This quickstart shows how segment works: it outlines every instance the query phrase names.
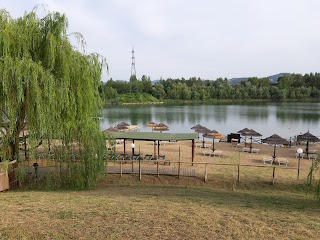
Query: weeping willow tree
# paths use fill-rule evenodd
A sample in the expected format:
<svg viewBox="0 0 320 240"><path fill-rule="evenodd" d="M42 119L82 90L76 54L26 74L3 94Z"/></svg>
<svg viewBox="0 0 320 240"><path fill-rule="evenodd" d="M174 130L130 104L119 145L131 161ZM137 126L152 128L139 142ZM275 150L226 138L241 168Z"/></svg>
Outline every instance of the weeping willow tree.
<svg viewBox="0 0 320 240"><path fill-rule="evenodd" d="M1 146L1 154L3 159L16 159L21 162L19 154L19 135L23 129L27 128L29 133L28 140L33 150L40 140L56 137L63 139L64 152L61 156L64 166L58 185L70 188L90 188L94 185L102 165L101 159L103 139L98 123L95 119L101 105L98 89L101 79L102 69L107 66L103 57L98 54L88 54L73 47L67 33L68 23L66 16L57 12L50 12L41 18L37 16L36 9L14 20L6 10L0 8L0 101L1 115L0 124L2 141ZM81 155L79 161L71 161L68 152L68 146L74 141L78 142ZM81 34L71 34L77 37L79 46L83 46L84 41Z"/></svg>

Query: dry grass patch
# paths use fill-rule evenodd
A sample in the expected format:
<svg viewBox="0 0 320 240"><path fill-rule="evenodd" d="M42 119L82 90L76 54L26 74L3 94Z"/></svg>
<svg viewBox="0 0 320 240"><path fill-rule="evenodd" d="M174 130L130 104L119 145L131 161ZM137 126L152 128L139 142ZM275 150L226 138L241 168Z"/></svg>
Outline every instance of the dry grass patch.
<svg viewBox="0 0 320 240"><path fill-rule="evenodd" d="M320 232L320 204L310 196L305 196L305 192L298 187L281 185L272 186L268 184L250 185L239 183L235 191L230 191L230 186L223 181L213 181L206 183L196 178L185 178L145 176L141 182L136 175L126 175L121 178L117 175L109 175L106 179L100 182L97 190L87 191L61 191L53 192L31 191L12 191L0 194L0 200L2 207L0 222L0 239L7 239L144 239L268 239L272 238L291 239L317 239Z"/></svg>

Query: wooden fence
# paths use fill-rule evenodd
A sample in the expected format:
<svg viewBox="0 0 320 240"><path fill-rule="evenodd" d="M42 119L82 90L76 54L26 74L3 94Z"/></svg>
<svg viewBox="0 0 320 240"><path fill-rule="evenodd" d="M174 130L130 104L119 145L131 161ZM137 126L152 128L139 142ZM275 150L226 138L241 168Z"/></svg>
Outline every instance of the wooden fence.
<svg viewBox="0 0 320 240"><path fill-rule="evenodd" d="M274 165L256 165L244 164L210 163L203 162L203 163L194 163L178 161L171 161L169 166L167 161L155 160L118 160L107 162L106 167L107 173L114 174L131 174L139 174L139 178L141 181L142 175L166 175L177 176L179 179L181 176L192 177L197 177L202 178L206 183L209 179L209 175L211 178L215 178L214 170L218 168L220 169L233 168L231 171L233 176L236 178L236 181L240 182L242 174L243 173L250 168L263 169L265 177L270 179L272 184L275 184L276 178L291 176L289 178L298 180L301 179L305 181L310 169L302 168L298 169L298 168ZM253 177L258 176L259 171L251 171ZM300 175L303 170L304 172L303 176ZM222 171L221 176L226 171ZM286 173L279 173L284 171Z"/></svg>

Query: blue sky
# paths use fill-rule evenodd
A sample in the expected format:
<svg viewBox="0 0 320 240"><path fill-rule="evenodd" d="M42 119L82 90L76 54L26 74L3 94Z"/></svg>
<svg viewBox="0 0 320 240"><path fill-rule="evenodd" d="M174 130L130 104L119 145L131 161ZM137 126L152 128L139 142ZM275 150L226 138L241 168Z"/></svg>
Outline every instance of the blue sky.
<svg viewBox="0 0 320 240"><path fill-rule="evenodd" d="M207 79L242 77L263 77L282 72L301 73L320 72L320 13L320 0L197 0L86 0L44 0L40 1L34 0L0 0L0 8L6 8L13 18L22 17L25 11L31 11L36 4L45 4L47 10L65 13L69 21L69 32L80 32L86 39L88 52L97 52L106 57L110 70L102 79L129 80L131 72L131 50L134 45L137 77L144 75L150 76L152 80L163 78L187 78L195 76ZM38 11L39 16L43 16L44 10L40 7Z"/></svg>

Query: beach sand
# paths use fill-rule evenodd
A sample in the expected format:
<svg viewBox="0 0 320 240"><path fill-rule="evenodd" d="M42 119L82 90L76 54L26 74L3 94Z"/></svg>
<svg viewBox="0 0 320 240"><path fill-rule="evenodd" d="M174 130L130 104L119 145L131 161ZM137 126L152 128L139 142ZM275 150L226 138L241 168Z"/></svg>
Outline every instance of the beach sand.
<svg viewBox="0 0 320 240"><path fill-rule="evenodd" d="M216 151L222 151L222 155L221 157L205 155L202 153L205 151L210 151L210 149L198 148L195 147L194 160L193 160L195 164L200 163L214 163L225 164L232 163L236 164L240 162L241 165L264 165L262 160L264 156L271 158L274 152L274 145L253 143L252 148L259 149L259 153L252 153L242 152L242 146L243 148L245 143L241 143L241 147L233 147L231 143L225 142L215 142L215 147ZM173 162L178 161L191 163L192 159L192 145L191 141L179 141L177 142L171 142L164 144L160 144L160 155L166 155L166 159ZM294 145L291 147L282 147L276 146L276 157L288 160L287 168L298 168L298 158L296 158L296 149L301 148L305 154L306 145ZM146 154L154 154L154 146L152 141L137 141L136 139L134 152L143 156ZM304 158L301 158L300 169L309 169L313 160L309 160L304 153ZM128 140L126 142L126 154L132 155L131 145L132 141ZM310 144L308 149L320 151L320 144ZM120 154L124 153L123 148L123 143L117 147L117 153ZM212 146L212 141L206 141L205 144ZM273 164L273 166L279 166L277 159ZM156 155L158 148L156 144Z"/></svg>

